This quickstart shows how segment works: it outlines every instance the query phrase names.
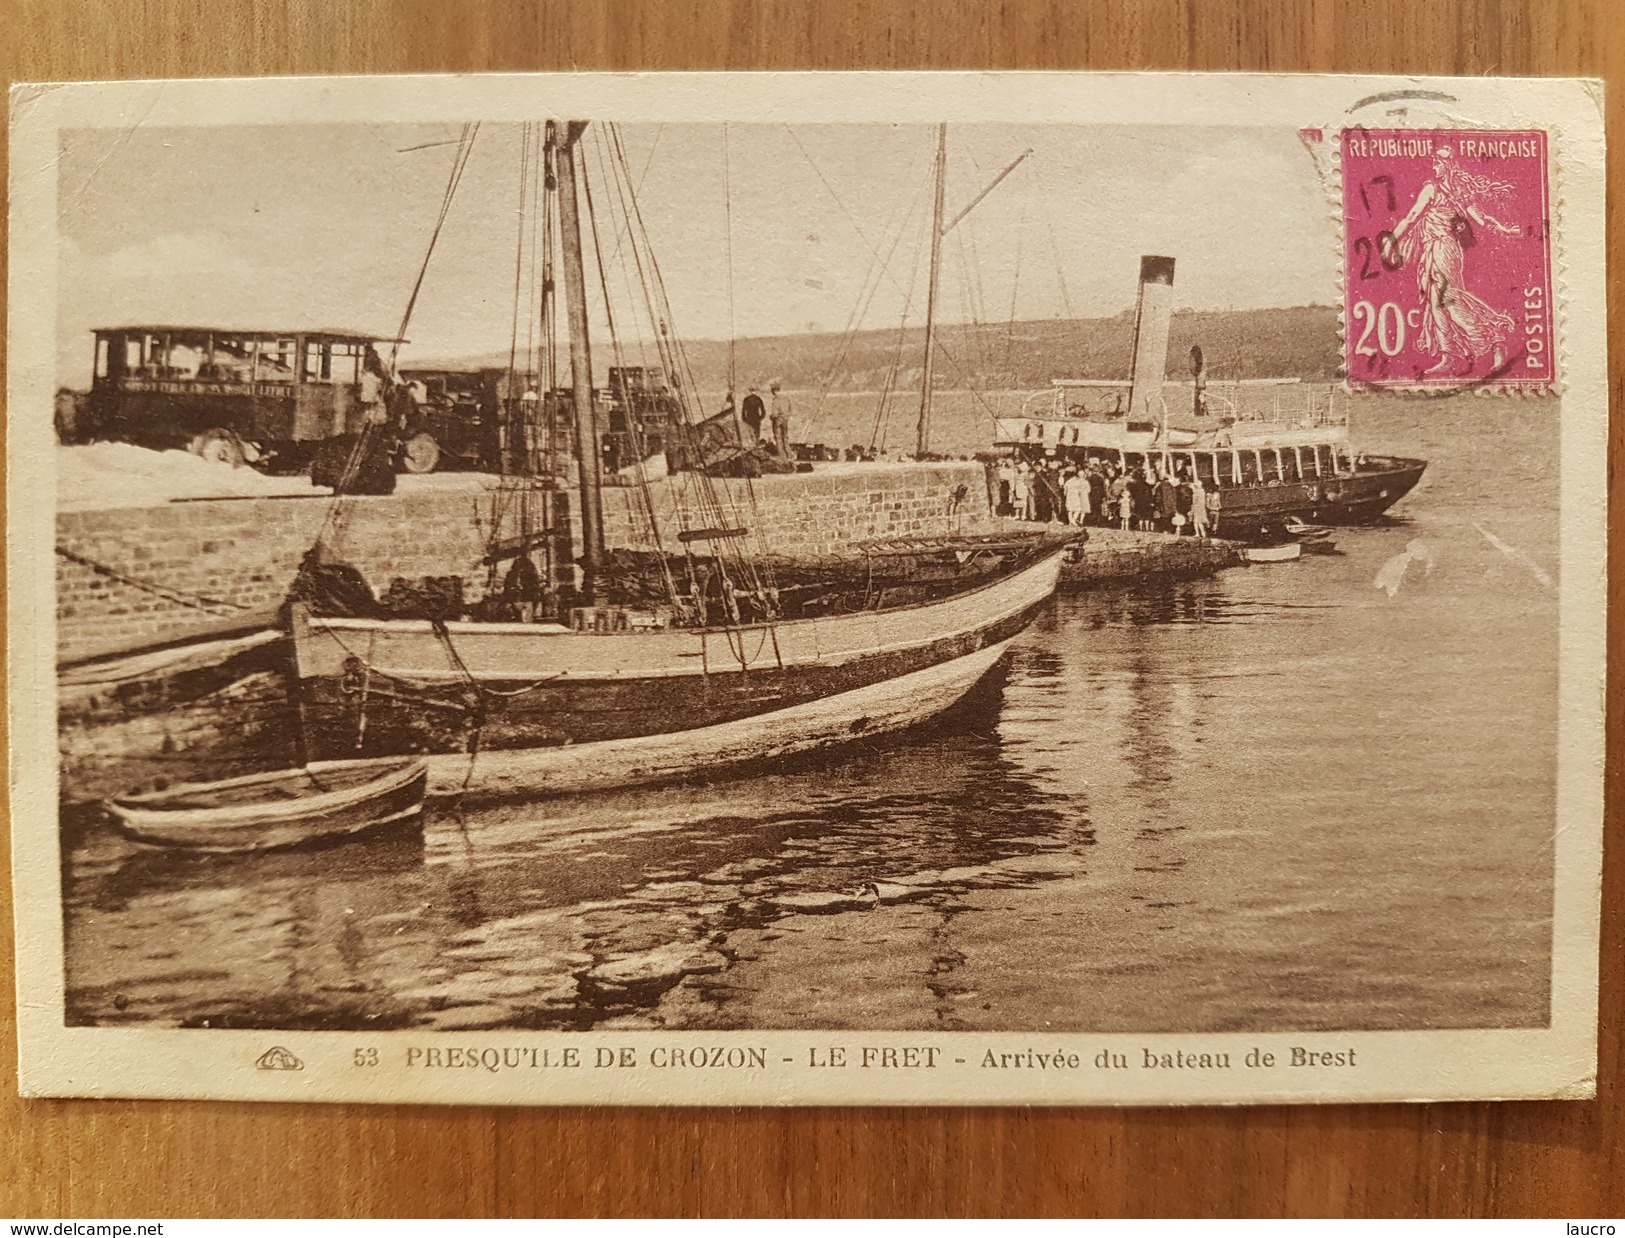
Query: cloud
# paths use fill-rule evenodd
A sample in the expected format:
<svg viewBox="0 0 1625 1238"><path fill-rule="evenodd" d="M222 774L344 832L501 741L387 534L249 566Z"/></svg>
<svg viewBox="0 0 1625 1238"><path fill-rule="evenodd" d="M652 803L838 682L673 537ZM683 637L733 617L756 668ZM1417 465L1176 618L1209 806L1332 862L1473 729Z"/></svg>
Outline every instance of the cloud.
<svg viewBox="0 0 1625 1238"><path fill-rule="evenodd" d="M98 327L149 322L236 324L246 318L245 306L256 306L270 270L262 259L237 251L216 234L171 232L101 254L91 253L70 237L63 237L59 252L58 370L61 382L80 387L88 384L92 362L91 330Z"/></svg>
<svg viewBox="0 0 1625 1238"><path fill-rule="evenodd" d="M239 295L246 293L261 270L260 264L251 258L233 250L221 236L207 233L166 233L152 238L140 244L117 249L97 263L97 276L105 282L104 287L123 288L131 292L150 287L163 290L163 295L169 295L168 283L184 272L190 281L224 291L234 286Z"/></svg>

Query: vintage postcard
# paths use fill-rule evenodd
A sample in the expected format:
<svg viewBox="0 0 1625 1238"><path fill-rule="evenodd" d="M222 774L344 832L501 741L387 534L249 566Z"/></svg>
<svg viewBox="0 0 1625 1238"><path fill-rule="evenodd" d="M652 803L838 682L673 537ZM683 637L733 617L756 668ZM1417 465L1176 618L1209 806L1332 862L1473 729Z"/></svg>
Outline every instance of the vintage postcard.
<svg viewBox="0 0 1625 1238"><path fill-rule="evenodd" d="M1591 81L1153 74L629 74L27 84L12 88L8 428L9 709L21 1087L25 1095L528 1104L1133 1104L1590 1097L1595 1081L1603 742L1606 387L1602 87Z"/></svg>

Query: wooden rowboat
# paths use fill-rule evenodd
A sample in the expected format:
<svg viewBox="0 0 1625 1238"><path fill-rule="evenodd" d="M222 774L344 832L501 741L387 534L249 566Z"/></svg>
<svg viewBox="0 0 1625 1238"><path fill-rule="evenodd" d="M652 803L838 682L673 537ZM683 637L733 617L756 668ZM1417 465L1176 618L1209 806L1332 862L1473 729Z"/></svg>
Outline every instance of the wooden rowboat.
<svg viewBox="0 0 1625 1238"><path fill-rule="evenodd" d="M182 784L169 789L113 799L107 804L121 833L141 843L215 853L269 850L338 839L410 819L421 812L428 768L422 759L404 759L386 763L353 760L329 761L209 783Z"/></svg>

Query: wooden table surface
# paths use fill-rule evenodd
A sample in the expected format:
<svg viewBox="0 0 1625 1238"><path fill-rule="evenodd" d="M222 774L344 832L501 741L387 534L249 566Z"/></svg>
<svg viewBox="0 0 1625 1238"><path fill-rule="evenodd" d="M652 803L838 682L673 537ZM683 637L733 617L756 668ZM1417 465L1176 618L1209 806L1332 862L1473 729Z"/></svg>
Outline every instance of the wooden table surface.
<svg viewBox="0 0 1625 1238"><path fill-rule="evenodd" d="M1625 1127L1621 1124L1622 858L1617 844L1606 860L1600 1095L1596 1102L1120 1111L555 1111L17 1100L10 934L0 939L0 1216L49 1218L106 1216L703 1214L1532 1215L1578 1218L1625 1214ZM607 3L482 0L0 0L0 67L8 81L181 76L558 69L966 68L1270 70L1598 76L1608 79L1610 132L1617 139L1625 81L1625 25L1615 0L1014 0L869 0ZM1619 779L1610 759L1610 833L1617 833ZM1616 329L1612 388L1618 390L1623 349ZM1610 733L1617 741L1619 692L1610 693ZM1611 158L1611 188L1620 189L1618 156Z"/></svg>

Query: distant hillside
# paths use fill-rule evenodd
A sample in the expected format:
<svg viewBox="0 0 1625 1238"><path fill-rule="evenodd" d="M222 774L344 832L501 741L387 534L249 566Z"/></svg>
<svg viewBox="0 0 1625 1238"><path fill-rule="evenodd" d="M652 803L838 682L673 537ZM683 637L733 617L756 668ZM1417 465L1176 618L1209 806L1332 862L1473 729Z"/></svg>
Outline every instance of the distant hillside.
<svg viewBox="0 0 1625 1238"><path fill-rule="evenodd" d="M1046 386L1052 378L1125 378L1129 375L1134 316L1127 311L1113 317L944 327L939 330L938 384L952 387L1029 388ZM1337 311L1328 305L1237 311L1178 311L1172 317L1167 375L1188 378L1190 347L1201 344L1212 380L1295 376L1308 381L1332 381L1341 374ZM739 339L734 346L737 382L740 387L777 380L790 389L879 390L888 385L917 386L920 380L923 327L903 331L862 331L845 343L838 333L813 333ZM729 343L702 339L685 345L688 357L702 391L721 390L727 382ZM438 362L412 361L413 366L499 367L508 364L505 352ZM605 351L595 357L601 383Z"/></svg>

